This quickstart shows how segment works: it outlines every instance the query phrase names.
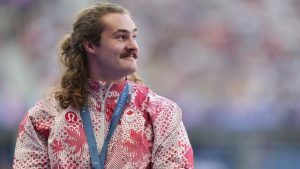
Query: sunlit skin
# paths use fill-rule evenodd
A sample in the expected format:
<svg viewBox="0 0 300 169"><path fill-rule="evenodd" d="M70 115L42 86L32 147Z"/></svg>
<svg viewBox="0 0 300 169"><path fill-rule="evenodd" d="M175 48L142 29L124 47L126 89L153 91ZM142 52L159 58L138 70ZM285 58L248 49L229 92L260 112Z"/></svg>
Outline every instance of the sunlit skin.
<svg viewBox="0 0 300 169"><path fill-rule="evenodd" d="M101 35L100 45L96 45L89 41L84 41L84 46L87 53L88 62L89 66L89 75L91 79L103 81L110 83L113 82L119 82L125 79L126 76L130 74L135 72L137 68L137 64L136 62L139 50L138 45L136 40L137 34L137 29L134 23L128 14L111 13L99 18L105 23L105 28Z"/></svg>

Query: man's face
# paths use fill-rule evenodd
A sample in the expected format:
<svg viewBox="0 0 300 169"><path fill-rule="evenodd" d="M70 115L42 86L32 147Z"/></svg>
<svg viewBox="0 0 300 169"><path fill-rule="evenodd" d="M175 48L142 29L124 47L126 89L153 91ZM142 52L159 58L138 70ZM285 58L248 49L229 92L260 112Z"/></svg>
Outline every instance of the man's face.
<svg viewBox="0 0 300 169"><path fill-rule="evenodd" d="M97 74L97 76L100 76L100 79L105 80L108 78L122 78L136 71L137 68L136 61L138 54L138 46L136 40L137 33L137 29L135 25L128 14L112 13L103 16L101 19L104 23L105 27L101 35L101 40L99 46L95 46L94 51L89 59L90 68L91 74Z"/></svg>

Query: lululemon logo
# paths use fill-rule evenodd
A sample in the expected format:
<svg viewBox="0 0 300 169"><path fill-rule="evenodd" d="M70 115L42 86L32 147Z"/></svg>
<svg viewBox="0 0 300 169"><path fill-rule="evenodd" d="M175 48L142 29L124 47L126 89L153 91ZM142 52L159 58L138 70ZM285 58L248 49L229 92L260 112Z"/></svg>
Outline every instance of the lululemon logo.
<svg viewBox="0 0 300 169"><path fill-rule="evenodd" d="M127 122L131 122L134 121L134 120L136 116L135 110L131 109L127 109L125 112L125 118Z"/></svg>
<svg viewBox="0 0 300 169"><path fill-rule="evenodd" d="M77 118L78 119L76 114L73 112L70 111L66 113L65 116L66 121L70 123L74 123L77 122Z"/></svg>

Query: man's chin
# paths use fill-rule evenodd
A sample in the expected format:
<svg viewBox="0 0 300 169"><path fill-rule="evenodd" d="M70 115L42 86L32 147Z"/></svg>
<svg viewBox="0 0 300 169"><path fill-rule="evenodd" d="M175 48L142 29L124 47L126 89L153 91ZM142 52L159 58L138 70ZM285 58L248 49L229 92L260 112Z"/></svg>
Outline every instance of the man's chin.
<svg viewBox="0 0 300 169"><path fill-rule="evenodd" d="M128 75L132 74L136 72L136 68L133 68L129 70L128 71L127 75Z"/></svg>

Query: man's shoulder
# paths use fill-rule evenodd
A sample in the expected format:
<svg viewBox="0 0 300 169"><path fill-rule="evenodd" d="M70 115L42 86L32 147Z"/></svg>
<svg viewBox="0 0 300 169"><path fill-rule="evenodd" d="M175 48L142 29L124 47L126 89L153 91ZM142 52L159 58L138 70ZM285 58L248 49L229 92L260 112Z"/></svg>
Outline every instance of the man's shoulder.
<svg viewBox="0 0 300 169"><path fill-rule="evenodd" d="M179 106L173 101L168 98L167 98L156 93L152 91L150 91L148 95L149 99L149 101L154 102L156 102L162 105L162 106L166 106L177 107Z"/></svg>
<svg viewBox="0 0 300 169"><path fill-rule="evenodd" d="M29 114L29 116L39 116L41 114L47 114L51 116L59 110L59 105L56 99L55 98L55 94L48 94L44 96L31 107L28 112Z"/></svg>
<svg viewBox="0 0 300 169"><path fill-rule="evenodd" d="M148 89L147 96L147 100L151 106L152 104L161 105L163 107L178 107L178 106L175 102L170 99L155 92L149 88Z"/></svg>
<svg viewBox="0 0 300 169"><path fill-rule="evenodd" d="M178 104L171 100L158 94L151 91L148 93L147 100L147 101L144 108L145 108L151 117L153 122L156 124L160 124L165 123L168 121L172 121L172 123L181 119L182 117L182 112Z"/></svg>
<svg viewBox="0 0 300 169"><path fill-rule="evenodd" d="M179 108L177 104L173 101L165 97L160 95L153 91L147 86L145 84L137 83L132 83L133 85L133 87L137 96L137 98L142 98L142 97L144 98L139 100L143 100L145 105L147 106L162 107L168 108L172 107L175 108Z"/></svg>

